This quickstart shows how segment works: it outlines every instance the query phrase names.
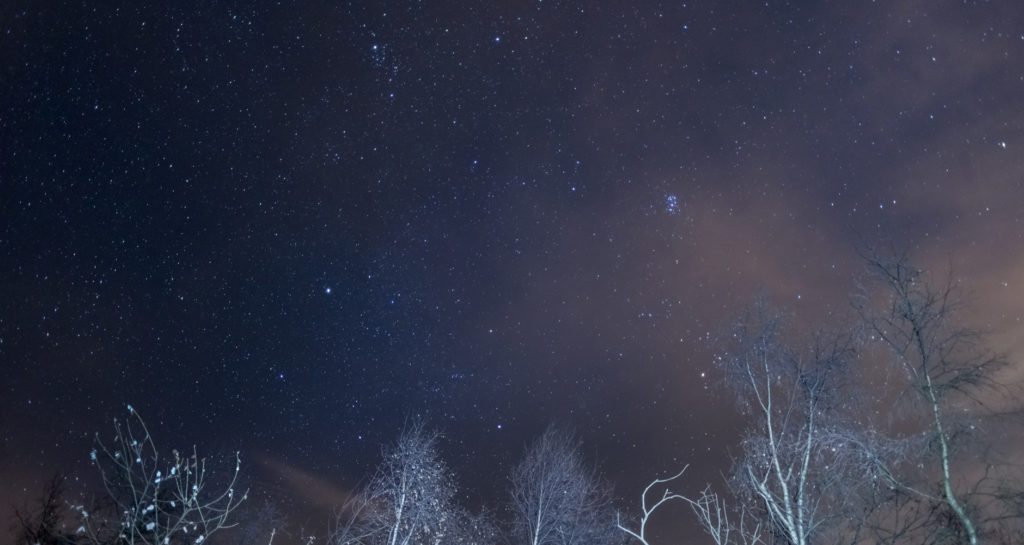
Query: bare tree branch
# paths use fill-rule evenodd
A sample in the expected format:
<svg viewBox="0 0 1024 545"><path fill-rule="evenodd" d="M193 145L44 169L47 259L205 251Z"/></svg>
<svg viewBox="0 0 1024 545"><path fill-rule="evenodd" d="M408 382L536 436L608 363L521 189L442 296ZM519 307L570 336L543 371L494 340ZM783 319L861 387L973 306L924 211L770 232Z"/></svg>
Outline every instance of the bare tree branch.
<svg viewBox="0 0 1024 545"><path fill-rule="evenodd" d="M207 488L207 474L206 460L198 456L194 447L191 455L183 455L177 450L172 450L173 460L163 462L142 417L129 405L130 420L122 422L115 420L115 437L110 447L96 437L96 447L91 454L91 460L100 472L105 489L114 503L115 512L110 518L89 511L82 505L73 506L81 517L80 532L88 543L96 545L115 542L144 545L201 544L217 531L235 526L228 518L246 498L247 491L237 493L234 489L240 470L240 459L236 453L233 475L224 490L212 493Z"/></svg>

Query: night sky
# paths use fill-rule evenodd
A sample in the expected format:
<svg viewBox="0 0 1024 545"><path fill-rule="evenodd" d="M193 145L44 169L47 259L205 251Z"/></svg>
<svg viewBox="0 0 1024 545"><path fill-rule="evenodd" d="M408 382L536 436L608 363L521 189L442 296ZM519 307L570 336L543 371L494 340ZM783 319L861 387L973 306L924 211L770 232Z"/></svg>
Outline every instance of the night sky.
<svg viewBox="0 0 1024 545"><path fill-rule="evenodd" d="M908 248L925 267L953 271L972 296L974 325L993 331L992 347L1017 357L1024 349L1024 5L1019 2L616 2L200 2L196 5L6 0L0 8L0 485L5 533L11 507L33 500L57 469L84 479L94 432L108 436L129 403L139 410L160 444L221 456L240 449L246 474L261 498L274 498L300 524L321 533L331 509L372 473L382 446L394 440L407 419L419 417L444 433L442 451L459 478L465 503L502 509L510 466L551 421L574 429L626 507L634 508L644 484L690 463L687 493L720 480L741 425L711 366L718 332L762 289L808 324L847 316L855 278L863 271L855 248L882 242Z"/></svg>

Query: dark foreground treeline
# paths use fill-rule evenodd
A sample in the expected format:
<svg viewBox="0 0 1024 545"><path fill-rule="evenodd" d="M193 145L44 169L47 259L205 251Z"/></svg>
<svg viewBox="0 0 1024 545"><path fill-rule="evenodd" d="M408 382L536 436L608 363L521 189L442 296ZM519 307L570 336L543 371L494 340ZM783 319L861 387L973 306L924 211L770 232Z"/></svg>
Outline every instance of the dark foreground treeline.
<svg viewBox="0 0 1024 545"><path fill-rule="evenodd" d="M988 351L980 334L961 325L957 283L950 277L939 283L900 255L889 257L866 255L867 269L852 298L852 319L837 327L795 332L786 314L758 298L723 337L715 362L748 424L736 447L736 459L723 484L698 490L677 490L679 475L653 481L645 490L638 513L620 513L613 504L611 490L581 458L577 441L562 429L550 428L529 447L511 473L509 498L500 521L488 510L471 511L458 503L453 475L437 451L438 436L420 423L411 423L385 452L375 475L338 511L328 535L314 538L285 532L282 517L272 504L247 505L247 491L237 489L240 463L215 469L231 476L214 484L204 460L195 452L158 453L143 419L130 406L128 419L117 424L113 444L98 443L90 455L104 482L104 497L93 506L66 503L62 478L54 478L44 490L37 506L15 512L16 545L196 545L202 543L269 545L290 543L344 545L649 545L648 524L660 506L673 501L687 505L715 545L1024 544L1024 494L1017 390L1002 383L1008 362Z"/></svg>

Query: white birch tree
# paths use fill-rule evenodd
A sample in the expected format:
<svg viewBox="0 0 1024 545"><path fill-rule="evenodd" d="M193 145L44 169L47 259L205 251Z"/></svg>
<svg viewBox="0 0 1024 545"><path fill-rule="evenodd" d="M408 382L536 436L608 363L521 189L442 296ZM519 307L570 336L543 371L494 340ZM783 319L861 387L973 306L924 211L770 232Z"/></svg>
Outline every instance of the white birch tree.
<svg viewBox="0 0 1024 545"><path fill-rule="evenodd" d="M853 352L853 338L848 335L819 333L811 337L807 349L798 351L787 337L786 318L759 299L748 315L733 327L730 350L716 360L725 373L729 387L736 392L740 410L748 419L748 427L743 436L732 484L737 500L743 502L745 511L760 516L759 531L791 545L811 545L817 536L835 531L844 500L839 487L849 468L845 454L833 441L839 422L837 415L849 403L842 400L837 389ZM717 496L705 496L707 508L715 508Z"/></svg>
<svg viewBox="0 0 1024 545"><path fill-rule="evenodd" d="M384 452L384 459L375 476L368 485L366 493L370 503L366 510L369 526L360 533L370 538L362 541L384 545L443 545L455 531L459 522L453 502L455 487L451 474L437 451L437 434L426 430L422 423L415 423L402 432L396 444Z"/></svg>
<svg viewBox="0 0 1024 545"><path fill-rule="evenodd" d="M946 530L938 533L923 525L916 534L929 536L928 542L957 541L977 545L986 533L993 535L1008 521L1016 522L1016 531L1020 530L1020 516L1006 501L1021 492L1004 493L1005 474L999 479L989 478L995 467L978 436L979 414L987 412L999 389L994 376L1006 362L985 349L979 332L962 326L958 321L962 303L952 277L939 287L920 269L912 265L904 253L885 258L877 253L866 257L868 268L868 281L855 299L855 305L874 339L888 348L892 365L907 382L908 392L924 409L919 422L922 447L912 457L906 452L899 458L878 458L892 487L929 507L913 509ZM973 454L965 458L958 448L969 447ZM901 504L913 506L914 502L901 500ZM905 530L893 535L906 535Z"/></svg>
<svg viewBox="0 0 1024 545"><path fill-rule="evenodd" d="M612 543L622 539L615 528L609 490L585 463L578 452L577 445L572 435L550 426L527 450L524 457L511 473L511 486L514 538L524 545L596 545Z"/></svg>

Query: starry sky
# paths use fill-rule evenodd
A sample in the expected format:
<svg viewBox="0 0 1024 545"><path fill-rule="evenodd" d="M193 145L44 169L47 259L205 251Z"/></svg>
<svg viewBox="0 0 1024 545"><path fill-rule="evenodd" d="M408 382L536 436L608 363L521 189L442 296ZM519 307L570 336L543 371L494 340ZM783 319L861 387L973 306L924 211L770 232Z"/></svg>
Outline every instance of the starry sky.
<svg viewBox="0 0 1024 545"><path fill-rule="evenodd" d="M251 484L315 530L326 526L326 514L373 471L382 445L394 441L407 418L419 416L444 433L442 453L458 475L466 503L501 508L510 466L551 421L573 428L627 508L650 479L692 464L684 484L697 490L724 471L741 423L718 388L711 360L717 333L762 288L806 323L845 316L860 266L855 247L883 241L911 249L923 266L952 268L971 294L974 323L994 332L992 346L1013 356L1023 351L1024 206L1024 5L1017 2L695 2L288 2L129 3L13 0L0 5L0 487L4 512L35 497L53 471L86 476L92 436L136 406L162 446L197 446L215 457L240 449Z"/></svg>

